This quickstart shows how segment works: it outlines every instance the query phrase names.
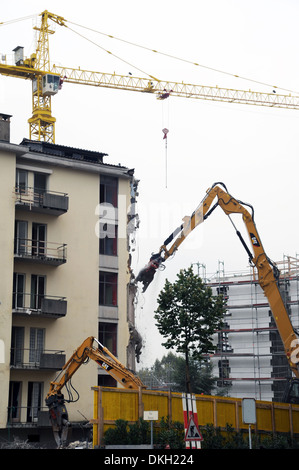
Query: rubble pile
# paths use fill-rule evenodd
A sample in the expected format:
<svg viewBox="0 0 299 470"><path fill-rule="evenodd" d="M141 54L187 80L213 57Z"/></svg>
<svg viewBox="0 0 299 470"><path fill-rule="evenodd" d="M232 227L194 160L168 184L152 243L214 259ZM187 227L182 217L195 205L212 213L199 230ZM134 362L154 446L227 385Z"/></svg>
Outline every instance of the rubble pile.
<svg viewBox="0 0 299 470"><path fill-rule="evenodd" d="M0 441L0 449L39 449L44 448L40 446L40 444L35 443L31 443L26 440L22 440L16 437L14 437L13 441Z"/></svg>
<svg viewBox="0 0 299 470"><path fill-rule="evenodd" d="M70 442L66 447L66 449L92 449L92 444L91 442L81 441L77 440L77 441Z"/></svg>

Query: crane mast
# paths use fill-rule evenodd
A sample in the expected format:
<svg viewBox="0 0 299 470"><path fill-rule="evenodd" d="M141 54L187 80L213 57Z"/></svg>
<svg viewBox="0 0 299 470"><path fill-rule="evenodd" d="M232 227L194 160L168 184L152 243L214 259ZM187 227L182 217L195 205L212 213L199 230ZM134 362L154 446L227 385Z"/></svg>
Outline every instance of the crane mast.
<svg viewBox="0 0 299 470"><path fill-rule="evenodd" d="M34 140L55 141L55 123L56 119L52 117L51 108L51 95L47 94L43 94L42 83L44 75L39 75L34 79L32 81L32 117L28 120L29 126L29 136L30 140ZM37 43L35 66L36 69L45 72L43 73L50 72L49 34L54 34L54 31L49 28L48 18L51 17L47 11L42 13L42 18L40 27L33 28L39 31L39 35Z"/></svg>
<svg viewBox="0 0 299 470"><path fill-rule="evenodd" d="M29 59L21 59L15 66L0 62L0 74L7 76L32 80L32 116L28 119L30 140L37 140L55 143L55 125L56 119L52 116L51 99L61 88L62 82L146 93L150 93L156 95L158 99L163 99L171 95L178 97L232 103L299 110L299 96L279 94L274 92L269 93L214 87L163 80L150 76L146 78L135 77L131 75L112 74L52 65L50 61L49 35L54 34L54 30L50 29L49 20L61 26L67 27L66 20L62 17L44 10L41 14L41 25L33 28L39 32L36 50Z"/></svg>

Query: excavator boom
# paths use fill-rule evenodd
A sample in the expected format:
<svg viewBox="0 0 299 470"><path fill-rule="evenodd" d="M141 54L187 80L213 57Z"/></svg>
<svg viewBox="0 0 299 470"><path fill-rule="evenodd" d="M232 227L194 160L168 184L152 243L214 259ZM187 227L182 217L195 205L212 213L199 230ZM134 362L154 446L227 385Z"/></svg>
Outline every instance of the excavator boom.
<svg viewBox="0 0 299 470"><path fill-rule="evenodd" d="M185 217L183 222L164 242L159 251L151 256L150 261L146 267L142 269L135 280L143 284L143 293L148 287L148 286L153 279L156 271L162 267L164 262L177 251L179 247L187 237L199 224L203 223L219 205L226 215L237 214L241 214L244 223L251 243L252 252L247 245L240 232L236 228L236 233L245 249L248 255L250 264L257 268L258 274L258 281L267 298L278 330L284 346L286 356L291 370L297 379L299 379L299 374L298 365L299 359L298 336L293 327L288 314L281 295L278 284L279 272L276 266L268 257L265 252L254 221L254 212L252 206L241 202L230 195L223 183L215 183L208 191L203 200L190 217ZM212 203L216 197L216 202L212 207Z"/></svg>

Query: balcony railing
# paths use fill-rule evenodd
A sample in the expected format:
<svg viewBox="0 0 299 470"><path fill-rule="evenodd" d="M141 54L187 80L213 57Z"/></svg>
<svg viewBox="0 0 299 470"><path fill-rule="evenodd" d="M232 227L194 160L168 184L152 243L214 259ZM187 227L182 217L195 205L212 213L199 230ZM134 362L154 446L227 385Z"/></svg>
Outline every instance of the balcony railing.
<svg viewBox="0 0 299 470"><path fill-rule="evenodd" d="M67 312L67 301L65 297L52 296L41 294L33 294L18 292L14 292L13 295L12 309L13 313L16 313L22 315L41 316L49 318L60 318L65 316Z"/></svg>
<svg viewBox="0 0 299 470"><path fill-rule="evenodd" d="M57 371L62 369L62 368L65 363L65 356L64 351L60 350L52 350L16 348L11 348L10 365L11 369L49 370L53 370Z"/></svg>
<svg viewBox="0 0 299 470"><path fill-rule="evenodd" d="M55 243L46 241L29 239L21 238L16 238L15 243L14 252L15 258L22 260L31 261L39 263L43 263L57 266L66 263L67 244Z"/></svg>
<svg viewBox="0 0 299 470"><path fill-rule="evenodd" d="M68 209L68 203L69 199L67 194L58 192L51 191L39 190L29 187L24 187L18 186L14 188L15 199L15 203L17 207L25 210L29 210L42 213L46 213L56 215L60 215L66 213Z"/></svg>
<svg viewBox="0 0 299 470"><path fill-rule="evenodd" d="M36 427L47 426L47 427L51 425L49 417L49 412L48 408L42 406L37 404L37 405L23 407L21 406L12 406L8 407L8 412L7 425L10 427Z"/></svg>

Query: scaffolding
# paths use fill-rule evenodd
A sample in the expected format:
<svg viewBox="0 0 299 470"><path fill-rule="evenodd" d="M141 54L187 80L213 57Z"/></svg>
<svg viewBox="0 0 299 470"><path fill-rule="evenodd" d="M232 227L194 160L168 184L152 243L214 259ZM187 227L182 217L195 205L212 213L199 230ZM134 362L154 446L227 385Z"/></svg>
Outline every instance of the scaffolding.
<svg viewBox="0 0 299 470"><path fill-rule="evenodd" d="M224 262L218 262L219 270L211 276L204 279L205 283L211 287L215 295L223 294L227 307L223 329L215 333L214 342L216 349L215 353L211 358L214 368L214 374L217 379L217 385L225 394L239 398L250 397L260 400L274 401L278 402L282 400L287 381L291 374L281 339L272 316L268 301L263 292L258 282L257 270L251 267L245 272L224 273ZM282 261L275 263L280 271L279 283L280 291L292 323L295 329L299 327L299 258L297 257L284 256Z"/></svg>

